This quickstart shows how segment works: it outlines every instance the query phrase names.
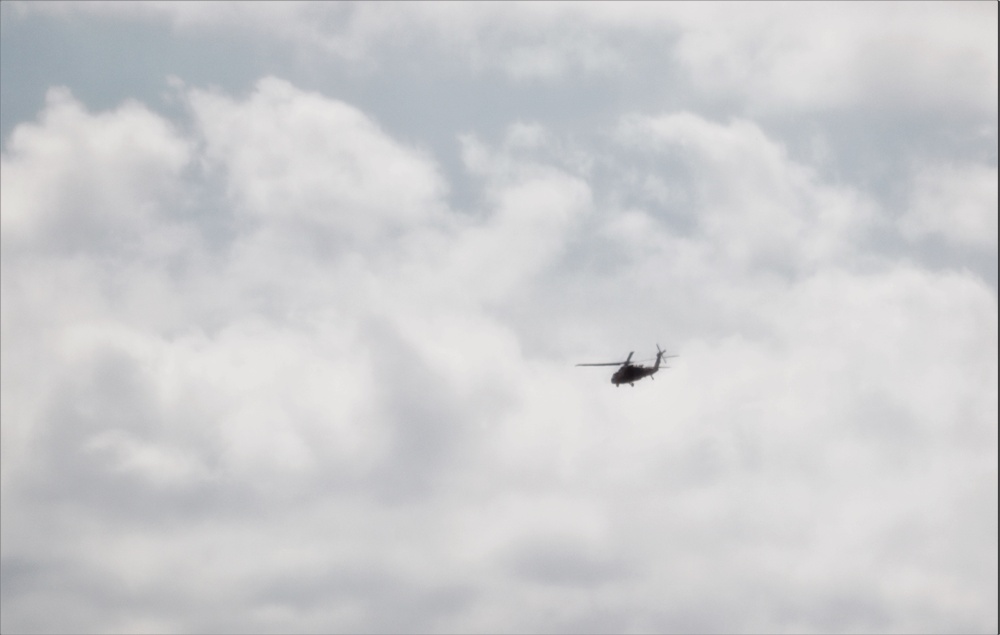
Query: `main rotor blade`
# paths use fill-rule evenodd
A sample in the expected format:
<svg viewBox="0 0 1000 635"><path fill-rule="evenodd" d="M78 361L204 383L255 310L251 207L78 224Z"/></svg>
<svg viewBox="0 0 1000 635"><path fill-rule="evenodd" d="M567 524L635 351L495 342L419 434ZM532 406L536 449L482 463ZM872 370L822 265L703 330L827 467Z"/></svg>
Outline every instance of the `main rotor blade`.
<svg viewBox="0 0 1000 635"><path fill-rule="evenodd" d="M627 362L610 362L608 363L588 363L576 364L577 367L584 366L620 366Z"/></svg>

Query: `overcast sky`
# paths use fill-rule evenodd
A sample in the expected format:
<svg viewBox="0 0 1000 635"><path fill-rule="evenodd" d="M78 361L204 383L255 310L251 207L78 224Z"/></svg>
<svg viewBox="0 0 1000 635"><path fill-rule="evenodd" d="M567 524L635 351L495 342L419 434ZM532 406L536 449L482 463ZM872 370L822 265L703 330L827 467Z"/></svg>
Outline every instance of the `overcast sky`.
<svg viewBox="0 0 1000 635"><path fill-rule="evenodd" d="M480 3L2 3L2 562L2 632L678 632L993 632L997 631L997 204L997 3L991 2L722 4ZM575 363L651 357L657 344L680 356L652 380L614 388L610 368L574 368Z"/></svg>

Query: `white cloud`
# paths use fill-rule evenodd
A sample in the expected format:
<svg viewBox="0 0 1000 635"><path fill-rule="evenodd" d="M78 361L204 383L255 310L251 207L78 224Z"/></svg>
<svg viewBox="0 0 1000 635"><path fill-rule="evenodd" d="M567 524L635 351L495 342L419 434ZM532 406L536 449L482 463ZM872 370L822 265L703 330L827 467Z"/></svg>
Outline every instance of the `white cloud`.
<svg viewBox="0 0 1000 635"><path fill-rule="evenodd" d="M316 229L370 240L380 233L427 221L445 187L432 162L415 151L395 143L361 112L346 104L297 90L282 79L268 78L259 81L251 98L240 104L225 96L199 91L191 93L191 106L206 144L205 155L210 169L218 165L226 172L227 188L238 214L306 222Z"/></svg>
<svg viewBox="0 0 1000 635"><path fill-rule="evenodd" d="M4 484L9 483L8 468L24 463L22 451L56 381L49 366L63 362L56 352L70 329L79 324L101 323L115 313L127 319L133 308L148 315L152 307L171 313L160 297L152 298L152 306L132 307L118 301L123 267L144 272L134 291L162 288L166 279L161 268L197 240L197 235L186 231L171 216L183 202L180 176L191 155L191 144L177 135L168 123L138 103L127 103L111 113L90 114L65 89L49 90L45 110L39 122L20 125L13 133L2 157L2 215L3 264L4 384L19 397L4 401Z"/></svg>
<svg viewBox="0 0 1000 635"><path fill-rule="evenodd" d="M797 162L756 123L742 118L723 124L689 112L628 116L609 141L562 141L542 123L513 123L496 147L468 134L462 147L479 201L474 209L450 209L447 180L433 157L400 143L354 106L270 77L244 97L187 88L191 133L136 104L95 115L61 92L36 123L17 128L3 157L4 222L3 281L3 486L4 630L433 630L678 631L987 630L996 625L996 293L978 278L863 252L870 217L882 211L859 192ZM617 355L660 338L681 356L653 382L614 389L603 370L570 368L584 354ZM54 239L81 213L93 229L74 243ZM102 178L93 203L77 206L74 186ZM937 187L943 205L962 203L965 187ZM633 177L648 197L619 205Z"/></svg>
<svg viewBox="0 0 1000 635"><path fill-rule="evenodd" d="M835 263L845 264L857 238L863 235L873 215L872 203L847 187L835 188L821 182L814 170L791 160L782 146L767 137L754 123L738 119L724 126L687 112L655 117L629 117L620 124L619 138L624 145L671 159L675 163L645 177L644 187L654 186L653 198L665 207L671 207L670 189L685 192L675 207L687 207L683 214L694 219L709 245L717 250L713 257L734 261L739 266L760 266L791 270Z"/></svg>
<svg viewBox="0 0 1000 635"><path fill-rule="evenodd" d="M888 5L870 5L847 8L837 4L800 5L772 4L742 11L737 18L720 4L688 13L677 51L697 82L707 89L740 96L759 109L823 109L865 104L879 108L920 109L946 106L996 111L996 30L990 27L996 16L996 7L972 4L914 8ZM728 26L720 30L717 25L723 22Z"/></svg>
<svg viewBox="0 0 1000 635"><path fill-rule="evenodd" d="M190 144L176 135L168 123L137 103L126 103L113 113L90 115L63 87L48 90L45 113L40 123L20 125L12 135L3 156L3 169L7 185L2 193L4 245L15 249L20 242L41 238L53 241L55 248L78 247L117 249L130 239L142 235L149 222L164 211L164 199L176 195L180 173L190 159ZM145 245L156 251L157 245Z"/></svg>
<svg viewBox="0 0 1000 635"><path fill-rule="evenodd" d="M924 166L915 171L909 209L900 221L902 232L910 239L919 239L931 236L939 236L958 245L995 250L997 245L998 191L998 177L997 168L979 164L964 165L946 165Z"/></svg>
<svg viewBox="0 0 1000 635"><path fill-rule="evenodd" d="M575 217L586 211L590 203L589 189L585 183L557 172L546 176L528 179L506 186L494 194L496 210L488 223L465 230L458 238L454 248L448 255L445 270L431 275L445 275L452 289L465 289L484 298L504 298L523 290L543 268L561 255L566 235Z"/></svg>
<svg viewBox="0 0 1000 635"><path fill-rule="evenodd" d="M110 470L151 481L156 486L169 486L177 484L188 484L193 480L201 480L207 476L203 467L176 449L166 449L160 446L137 439L126 433L116 430L108 430L97 435L86 443L82 448L84 452L100 454L99 460L108 462Z"/></svg>

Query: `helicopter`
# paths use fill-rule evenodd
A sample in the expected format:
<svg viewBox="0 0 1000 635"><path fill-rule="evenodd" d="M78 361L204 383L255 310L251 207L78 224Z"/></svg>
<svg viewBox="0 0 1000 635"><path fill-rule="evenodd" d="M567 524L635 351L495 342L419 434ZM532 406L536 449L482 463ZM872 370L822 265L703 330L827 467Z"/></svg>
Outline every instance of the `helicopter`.
<svg viewBox="0 0 1000 635"><path fill-rule="evenodd" d="M623 383L627 383L634 387L634 382L646 377L652 377L660 368L661 360L669 358L679 357L676 355L664 355L665 351L661 350L657 343L657 353L654 366L646 366L639 364L634 364L630 362L635 351L629 353L625 361L621 362L593 363L588 363L576 364L576 366L621 366L611 377L611 382L617 387Z"/></svg>

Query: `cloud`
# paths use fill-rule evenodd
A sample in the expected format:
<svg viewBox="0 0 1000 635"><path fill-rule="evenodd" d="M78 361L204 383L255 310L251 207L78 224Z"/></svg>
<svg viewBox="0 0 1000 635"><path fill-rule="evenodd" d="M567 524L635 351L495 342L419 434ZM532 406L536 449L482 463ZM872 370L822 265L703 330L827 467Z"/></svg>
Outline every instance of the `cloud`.
<svg viewBox="0 0 1000 635"><path fill-rule="evenodd" d="M909 209L901 221L902 231L906 237L915 240L935 236L957 245L981 249L996 248L997 236L997 168L980 164L966 165L948 165L924 166L915 172Z"/></svg>
<svg viewBox="0 0 1000 635"><path fill-rule="evenodd" d="M267 78L259 81L251 98L242 103L204 91L194 91L190 97L192 110L205 140L205 159L209 169L217 166L226 171L227 192L239 214L309 223L316 230L373 240L375 234L426 221L445 186L433 163L413 149L404 148L387 137L367 116L346 104L302 92L282 80Z"/></svg>
<svg viewBox="0 0 1000 635"><path fill-rule="evenodd" d="M996 11L983 5L954 6L945 11L903 11L900 6L860 7L850 11L829 3L807 8L774 4L757 10L743 12L736 21L727 13L727 28L718 30L722 7L709 7L688 13L685 28L676 50L698 84L709 91L737 95L759 110L836 109L854 105L899 109L970 108L988 112L996 109L995 84L996 57L992 52L996 33L986 26Z"/></svg>
<svg viewBox="0 0 1000 635"><path fill-rule="evenodd" d="M50 240L53 248L92 248L116 250L147 228L150 221L163 212L163 199L176 193L178 177L191 158L190 143L174 134L170 124L135 102L126 103L113 113L90 115L65 89L54 88L47 92L45 113L40 123L19 126L12 136L5 152L3 166L9 185L3 193L3 226L5 246L16 248L21 241Z"/></svg>
<svg viewBox="0 0 1000 635"><path fill-rule="evenodd" d="M915 10L892 5L847 7L825 3L807 7L777 3L759 7L681 6L640 3L530 4L488 3L471 7L425 3L407 6L379 3L338 4L262 3L242 8L155 1L136 6L97 2L26 6L31 10L68 14L83 11L132 19L165 21L182 31L235 29L298 49L307 58L317 54L335 55L374 70L399 55L408 57L421 50L448 67L458 61L474 71L497 72L513 80L534 82L578 75L639 79L637 69L653 58L662 71L676 67L699 93L723 101L736 98L752 112L825 111L861 106L877 110L995 112L997 104L996 6L985 3L930 5Z"/></svg>
<svg viewBox="0 0 1000 635"><path fill-rule="evenodd" d="M886 211L864 192L798 160L760 124L743 117L721 122L689 111L631 112L597 135L572 137L539 122L512 122L497 142L476 131L457 140L467 174L446 174L433 154L400 141L359 107L269 76L244 95L180 86L187 119L179 126L137 102L97 114L57 89L36 122L19 125L3 153L3 630L585 631L988 630L996 624L996 292L970 271L932 269L868 246ZM657 342L682 355L653 382L615 389L600 370L570 368ZM931 200L945 209L982 209L964 197L990 174L965 165L915 181L912 211ZM448 193L464 177L476 192L460 209ZM942 227L918 210L918 234Z"/></svg>
<svg viewBox="0 0 1000 635"><path fill-rule="evenodd" d="M623 143L675 163L647 175L643 184L664 208L685 206L685 214L718 251L717 257L736 260L743 266L768 265L786 269L842 261L854 241L864 233L873 213L872 203L848 188L837 188L822 184L813 170L791 160L782 146L771 140L753 123L739 119L727 125L714 124L688 112L655 117L628 118L621 123L619 135Z"/></svg>

